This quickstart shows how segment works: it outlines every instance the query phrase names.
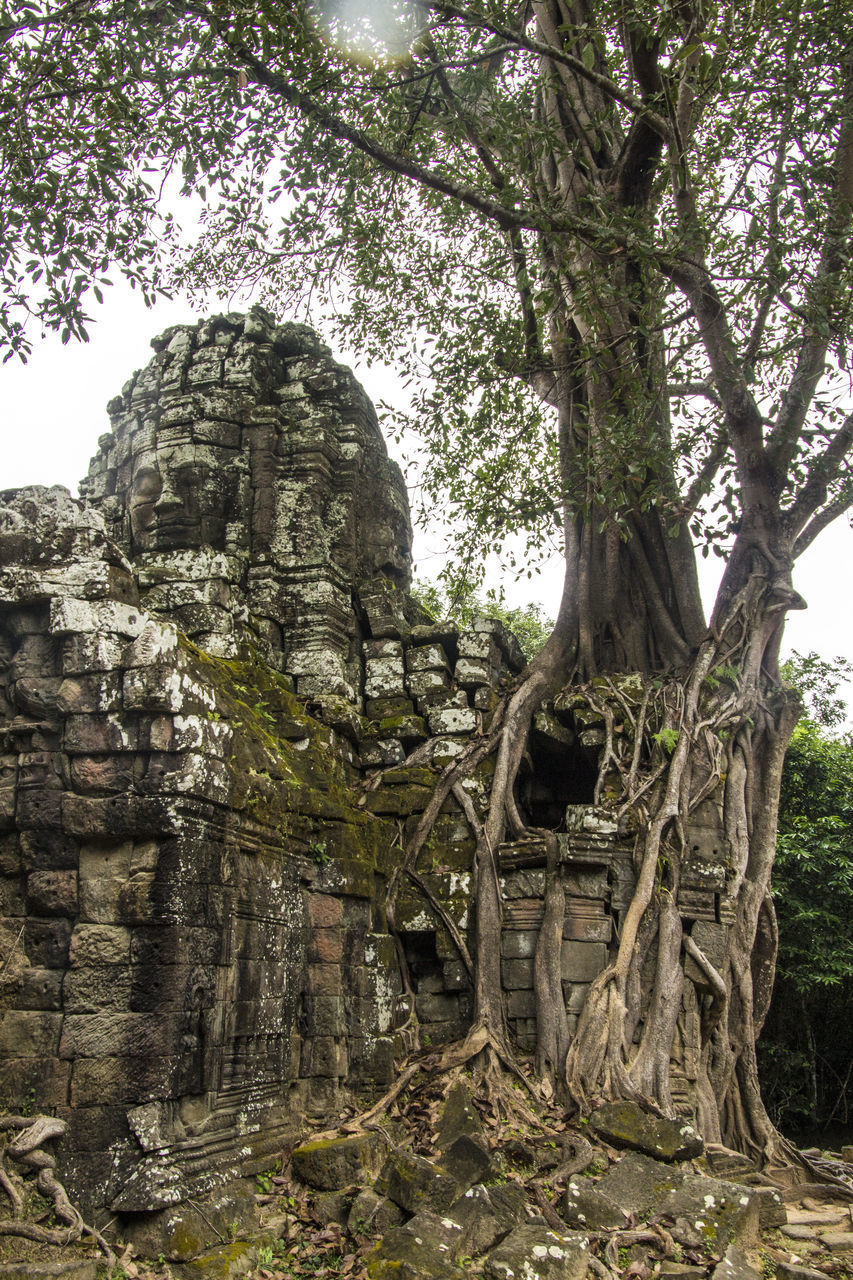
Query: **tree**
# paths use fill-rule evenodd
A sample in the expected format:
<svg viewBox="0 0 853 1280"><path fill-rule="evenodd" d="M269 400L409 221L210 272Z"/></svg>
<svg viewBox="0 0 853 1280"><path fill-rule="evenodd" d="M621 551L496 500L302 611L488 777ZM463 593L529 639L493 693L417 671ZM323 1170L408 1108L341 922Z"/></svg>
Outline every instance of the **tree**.
<svg viewBox="0 0 853 1280"><path fill-rule="evenodd" d="M531 660L544 645L553 627L553 621L544 617L540 606L534 603L517 607L508 607L502 592L491 590L481 595L470 589L448 594L434 581L413 584L411 594L415 601L436 621L447 619L465 628L477 617L495 618L511 631L518 641L525 659Z"/></svg>
<svg viewBox="0 0 853 1280"><path fill-rule="evenodd" d="M577 0L394 0L365 9L325 0L288 4L164 0L146 5L83 0L53 9L25 2L7 11L2 31L9 86L3 107L6 269L20 303L79 332L91 275L111 260L157 284L157 255L174 242L175 226L158 211L158 186L173 171L207 203L203 236L178 270L181 281L258 281L276 299L322 299L370 356L398 355L412 376L430 370L413 415L427 451L426 499L441 491L468 524L467 556L521 531L531 554L550 536L563 546L567 573L553 631L477 749L496 754L489 814L478 832L476 1021L494 1059L510 1060L500 993L500 902L492 855L505 837L531 834L514 789L534 710L570 680L612 726L616 713L631 725L630 746L609 738L605 761L619 773L621 820L636 829L637 892L622 921L617 961L596 981L573 1039L559 995L560 881L552 865L537 964L540 1076L584 1105L601 1095L636 1097L671 1112L670 1053L677 1032L696 1041L699 1119L706 1135L767 1156L779 1146L759 1095L754 1047L771 992L776 932L769 889L783 753L798 713L797 699L780 681L776 658L786 610L804 605L790 581L795 559L852 500L853 415L844 410L846 352L851 330L851 203L853 199L853 43L846 9L830 0L803 9L787 0L755 4ZM721 795L734 909L727 955L719 970L684 933L676 902L689 818L710 795ZM693 539L726 555L722 582L708 626L699 599ZM685 957L700 968L710 995L692 1033L679 1026ZM644 692L632 705L612 675L637 672ZM459 778L459 762L438 783L436 806ZM20 349L27 338L7 309L6 334ZM29 301L40 271L48 282L44 304ZM426 834L421 828L406 852L414 860Z"/></svg>
<svg viewBox="0 0 853 1280"><path fill-rule="evenodd" d="M853 739L837 732L846 710L836 691L841 678L850 675L850 664L841 658L829 664L812 653L785 663L785 674L807 698L808 711L793 733L783 772L778 841L773 888L779 924L779 958L773 999L759 1045L759 1063L770 1112L789 1129L849 1124L853 1073L853 1058L849 1014L853 992L853 945L849 925L853 904Z"/></svg>

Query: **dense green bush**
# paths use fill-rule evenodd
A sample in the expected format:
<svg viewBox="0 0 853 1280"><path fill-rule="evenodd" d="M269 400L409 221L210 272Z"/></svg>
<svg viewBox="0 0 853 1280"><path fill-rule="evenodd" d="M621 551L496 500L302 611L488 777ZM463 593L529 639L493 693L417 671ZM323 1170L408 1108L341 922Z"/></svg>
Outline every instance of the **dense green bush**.
<svg viewBox="0 0 853 1280"><path fill-rule="evenodd" d="M837 693L839 682L850 674L850 664L840 659L828 664L811 654L804 658L797 655L785 673L804 695L808 711L796 729L787 755L782 787L777 854L773 883L780 938L776 985L771 1009L758 1046L765 1101L776 1123L792 1133L853 1124L853 828L853 735L839 731L846 710Z"/></svg>

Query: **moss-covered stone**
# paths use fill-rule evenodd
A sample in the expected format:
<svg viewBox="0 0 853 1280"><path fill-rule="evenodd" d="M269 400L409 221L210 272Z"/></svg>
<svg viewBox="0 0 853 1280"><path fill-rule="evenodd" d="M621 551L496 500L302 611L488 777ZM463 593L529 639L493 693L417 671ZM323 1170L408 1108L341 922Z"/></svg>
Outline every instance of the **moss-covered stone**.
<svg viewBox="0 0 853 1280"><path fill-rule="evenodd" d="M171 1269L176 1280L233 1280L237 1277L249 1275L257 1261L257 1247L251 1242L241 1240L223 1244L207 1251L191 1261L180 1264L173 1264Z"/></svg>
<svg viewBox="0 0 853 1280"><path fill-rule="evenodd" d="M590 1120L591 1128L615 1146L642 1152L654 1158L669 1161L690 1159L701 1155L704 1149L703 1141L697 1131L685 1121L673 1120L652 1116L630 1100L604 1104L594 1112Z"/></svg>
<svg viewBox="0 0 853 1280"><path fill-rule="evenodd" d="M409 1213L415 1213L425 1210L442 1213L447 1210L464 1187L460 1188L455 1178L440 1166L424 1158L398 1148L389 1154L376 1184L376 1189Z"/></svg>
<svg viewBox="0 0 853 1280"><path fill-rule="evenodd" d="M407 816L424 811L431 798L432 788L411 784L389 787L381 786L376 790L367 794L365 806L368 811L375 814L394 816Z"/></svg>
<svg viewBox="0 0 853 1280"><path fill-rule="evenodd" d="M300 1179L318 1190L336 1191L355 1183L372 1180L381 1166L387 1150L387 1144L380 1133L371 1133L361 1135L307 1142L294 1149L292 1156L294 1172Z"/></svg>

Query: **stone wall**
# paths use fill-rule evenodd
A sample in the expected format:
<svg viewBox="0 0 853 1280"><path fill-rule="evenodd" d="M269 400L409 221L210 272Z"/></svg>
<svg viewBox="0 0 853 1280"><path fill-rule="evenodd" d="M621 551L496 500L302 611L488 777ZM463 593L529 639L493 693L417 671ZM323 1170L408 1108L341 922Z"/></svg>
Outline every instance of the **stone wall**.
<svg viewBox="0 0 853 1280"><path fill-rule="evenodd" d="M451 796L394 908L397 942L388 930L387 890L405 836L423 813L441 769L485 729L501 689L524 665L518 644L497 622L482 618L467 629L427 621L408 597L408 511L364 393L308 332L256 313L171 332L155 342L156 358L112 406L115 433L102 441L81 503L59 488L0 494L0 1090L11 1106L54 1111L69 1123L59 1160L71 1192L92 1209L137 1214L198 1194L222 1178L268 1164L304 1115L337 1113L345 1097L374 1094L387 1084L417 1022L422 1043L443 1043L465 1033L472 1009L471 976L429 898L439 901L471 944L473 836L461 807ZM557 830L566 894L562 973L570 1021L581 1011L589 983L609 960L633 886L632 838L594 803L604 723L570 691L538 714L517 798L532 825ZM545 845L530 839L497 850L505 903L502 968L510 1024L523 1050L535 1047L532 963L544 897ZM702 949L713 958L724 944L727 898L717 808L709 799L682 882L680 907ZM486 815L491 759L463 784L479 817ZM696 1064L682 1062L681 1100L688 1111ZM404 999L397 945L405 954L415 1008ZM697 1016L697 974L684 987L687 1016ZM626 678L618 693L628 704L642 695Z"/></svg>

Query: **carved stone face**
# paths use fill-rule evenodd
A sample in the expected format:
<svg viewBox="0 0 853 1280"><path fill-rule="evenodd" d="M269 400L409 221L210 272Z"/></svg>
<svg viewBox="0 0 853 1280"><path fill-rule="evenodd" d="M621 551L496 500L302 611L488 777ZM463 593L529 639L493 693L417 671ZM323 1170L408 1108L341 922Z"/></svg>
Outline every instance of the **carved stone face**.
<svg viewBox="0 0 853 1280"><path fill-rule="evenodd" d="M396 467L390 465L386 468L385 483L379 498L375 495L370 519L362 520L363 554L363 571L369 576L380 574L390 578L399 586L408 587L411 575L412 529L405 487Z"/></svg>
<svg viewBox="0 0 853 1280"><path fill-rule="evenodd" d="M239 474L234 466L231 452L188 442L183 444L159 446L144 452L135 460L127 503L132 551L163 551L207 546L215 550L225 550L226 524L247 512L239 512Z"/></svg>

